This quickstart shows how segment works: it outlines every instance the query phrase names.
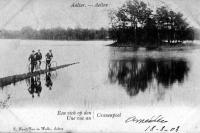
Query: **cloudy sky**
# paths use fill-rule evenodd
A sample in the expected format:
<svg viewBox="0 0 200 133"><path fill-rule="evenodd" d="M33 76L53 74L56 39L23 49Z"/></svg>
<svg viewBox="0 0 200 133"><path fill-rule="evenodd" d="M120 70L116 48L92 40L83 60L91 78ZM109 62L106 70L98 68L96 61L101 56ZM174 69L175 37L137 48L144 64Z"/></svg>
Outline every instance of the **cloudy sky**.
<svg viewBox="0 0 200 133"><path fill-rule="evenodd" d="M25 26L30 26L37 29L46 28L58 27L58 26L66 28L70 27L95 28L108 27L109 25L108 11L111 9L115 9L124 3L127 0L0 0L0 29L7 29L16 30L20 29ZM187 18L191 25L196 27L200 27L200 10L199 8L200 4L200 0L162 0L169 6L174 9L182 12ZM72 3L77 3L77 2L88 5L94 5L97 3L101 3L108 4L108 7L98 7L100 8L90 6L86 7L78 8L71 7ZM161 0L144 0L149 2L150 4L155 5L162 3Z"/></svg>

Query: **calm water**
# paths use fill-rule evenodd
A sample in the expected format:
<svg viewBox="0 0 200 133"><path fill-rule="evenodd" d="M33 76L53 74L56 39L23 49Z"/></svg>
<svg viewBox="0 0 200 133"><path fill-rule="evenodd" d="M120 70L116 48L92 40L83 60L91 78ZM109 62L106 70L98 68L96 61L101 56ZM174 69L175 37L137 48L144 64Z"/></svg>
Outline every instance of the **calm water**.
<svg viewBox="0 0 200 133"><path fill-rule="evenodd" d="M47 74L37 76L39 84L32 84L29 82L35 80L35 78L28 79L17 83L2 87L0 94L0 100L3 101L8 100L10 107L35 107L39 106L58 107L85 107L89 108L108 107L141 106L150 106L154 105L159 106L184 105L191 106L195 106L199 105L200 97L200 57L200 48L193 49L166 51L146 51L144 50L134 51L129 48L113 48L105 46L106 45L112 43L108 41L90 41L86 42L78 41L30 41L8 40L0 40L0 63L1 61L0 78L4 77L27 72L28 56L33 49L41 49L42 53L46 53L49 49L53 49L54 59L52 59L59 65L77 62L81 63Z"/></svg>

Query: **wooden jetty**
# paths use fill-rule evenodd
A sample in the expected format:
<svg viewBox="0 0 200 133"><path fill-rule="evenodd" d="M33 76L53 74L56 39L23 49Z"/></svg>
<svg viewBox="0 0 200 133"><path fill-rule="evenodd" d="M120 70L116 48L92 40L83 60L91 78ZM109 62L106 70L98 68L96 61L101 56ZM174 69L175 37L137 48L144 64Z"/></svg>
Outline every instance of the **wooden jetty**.
<svg viewBox="0 0 200 133"><path fill-rule="evenodd" d="M49 70L47 69L39 70L32 73L31 72L22 74L14 75L1 78L0 79L0 87L3 87L11 84L14 83L27 79L31 77L36 76L40 74L45 74L45 73L57 70L63 68L73 65L80 63L78 62L74 62L76 63L67 64L54 67L50 68Z"/></svg>

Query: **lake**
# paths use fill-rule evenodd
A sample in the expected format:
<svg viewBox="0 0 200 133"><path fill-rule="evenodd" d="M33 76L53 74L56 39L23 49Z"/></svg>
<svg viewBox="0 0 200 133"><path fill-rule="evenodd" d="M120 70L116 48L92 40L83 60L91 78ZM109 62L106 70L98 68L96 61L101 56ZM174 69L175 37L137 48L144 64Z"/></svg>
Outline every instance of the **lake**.
<svg viewBox="0 0 200 133"><path fill-rule="evenodd" d="M142 50L136 51L131 50L131 48L121 48L104 46L113 42L110 41L51 41L1 40L0 48L1 52L0 60L1 64L0 77L4 77L28 72L28 57L32 50L40 49L43 54L43 60L46 53L51 48L54 56L53 61L57 62L57 65L61 65L76 62L80 62L80 63L51 73L51 75L40 75L41 85L40 95L30 90L31 86L29 82L30 79L6 86L2 86L1 97L6 98L9 94L11 107L20 106L59 106L96 107L128 106L137 105L141 106L146 105L157 105L161 106L166 105L178 105L182 104L190 106L199 105L200 97L199 81L200 75L199 69L200 63L199 57L200 53L200 49L192 49L167 51L155 51L157 50L146 51Z"/></svg>
<svg viewBox="0 0 200 133"><path fill-rule="evenodd" d="M28 79L5 86L1 86L0 95L0 99L1 103L5 102L7 109L1 109L0 119L2 123L0 127L3 131L13 131L13 125L18 126L26 126L26 124L36 127L43 125L53 126L60 125L67 131L114 131L144 131L146 127L144 126L139 127L128 125L123 122L128 116L133 115L144 117L149 117L155 115L162 114L169 121L172 126L179 124L182 131L200 130L196 115L199 114L200 88L200 81L199 83L200 73L199 69L200 63L200 50L198 46L190 48L190 47L180 50L164 50L160 51L156 50L148 50L142 49L138 50L134 50L130 48L120 48L105 46L112 43L112 41L51 41L29 40L0 40L0 60L1 64L0 77L1 78L17 74L22 74L28 72L28 57L33 49L36 50L40 49L43 55L43 60L46 53L51 48L54 56L52 66L67 64L76 62L80 63L49 73L35 77L42 84L38 87L30 82L35 78ZM70 111L79 109L93 111L93 114L98 114L98 112L109 112L122 113L122 119L115 120L116 128L111 128L109 123L113 123L112 119L103 119L94 117L93 121L80 123L80 121L72 122L62 117L56 115L58 110ZM44 68L44 61L40 67ZM9 119L9 125L6 123ZM86 127L90 125L91 129ZM79 126L77 129L77 123Z"/></svg>

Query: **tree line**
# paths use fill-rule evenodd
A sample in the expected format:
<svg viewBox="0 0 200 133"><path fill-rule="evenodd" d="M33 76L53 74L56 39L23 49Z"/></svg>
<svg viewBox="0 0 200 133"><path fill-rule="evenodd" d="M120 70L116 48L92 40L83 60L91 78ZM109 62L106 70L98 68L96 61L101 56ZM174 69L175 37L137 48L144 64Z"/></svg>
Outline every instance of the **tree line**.
<svg viewBox="0 0 200 133"><path fill-rule="evenodd" d="M72 29L70 28L66 29L58 27L59 28L46 29L36 30L30 27L25 27L18 31L16 31L2 30L0 33L0 38L13 39L33 39L52 40L95 40L104 39L108 39L108 30L103 28L99 29L84 29L78 28Z"/></svg>
<svg viewBox="0 0 200 133"><path fill-rule="evenodd" d="M142 43L147 44L160 44L165 43L170 44L181 43L185 40L193 40L194 38L194 30L187 22L182 13L173 11L174 10L167 8L169 7L163 6L159 7L155 10L150 9L145 2L137 0L130 0L125 3L117 10L110 13L110 16L112 28L109 31L110 38L111 38L117 42L121 43L125 43L130 42L133 44L138 44Z"/></svg>

